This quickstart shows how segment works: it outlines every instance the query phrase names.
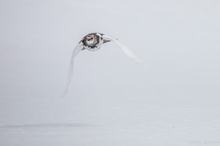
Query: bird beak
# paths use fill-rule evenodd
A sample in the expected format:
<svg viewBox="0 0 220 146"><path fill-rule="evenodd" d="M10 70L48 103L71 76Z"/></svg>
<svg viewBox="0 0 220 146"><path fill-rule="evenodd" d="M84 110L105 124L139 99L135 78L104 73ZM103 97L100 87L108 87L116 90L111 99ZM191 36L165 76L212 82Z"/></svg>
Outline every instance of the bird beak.
<svg viewBox="0 0 220 146"><path fill-rule="evenodd" d="M102 36L103 40L103 43L107 43L112 41L112 39L105 35Z"/></svg>
<svg viewBox="0 0 220 146"><path fill-rule="evenodd" d="M104 39L103 42L103 43L107 43L112 41L110 40Z"/></svg>

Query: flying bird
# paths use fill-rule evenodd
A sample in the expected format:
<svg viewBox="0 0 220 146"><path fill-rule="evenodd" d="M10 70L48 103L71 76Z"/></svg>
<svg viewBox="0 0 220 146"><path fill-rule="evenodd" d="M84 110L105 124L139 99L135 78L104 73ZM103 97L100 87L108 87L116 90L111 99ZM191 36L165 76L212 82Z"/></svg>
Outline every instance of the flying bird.
<svg viewBox="0 0 220 146"><path fill-rule="evenodd" d="M65 96L68 92L71 82L73 73L74 61L75 57L82 51L85 50L92 51L96 51L100 49L102 45L109 42L113 42L124 52L126 56L134 60L135 62L140 63L141 61L131 50L116 39L112 37L101 33L96 32L94 33L90 33L84 36L79 42L74 49L72 53L70 65L69 67L68 78L65 90L63 96Z"/></svg>

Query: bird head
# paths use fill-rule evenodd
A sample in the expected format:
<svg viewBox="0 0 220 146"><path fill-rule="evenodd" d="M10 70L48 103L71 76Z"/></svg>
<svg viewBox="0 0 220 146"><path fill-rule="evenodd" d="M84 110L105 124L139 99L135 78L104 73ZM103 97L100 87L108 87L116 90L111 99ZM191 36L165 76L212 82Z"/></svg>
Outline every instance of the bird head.
<svg viewBox="0 0 220 146"><path fill-rule="evenodd" d="M86 49L90 51L95 51L99 49L102 44L106 43L111 41L111 39L107 38L105 38L104 34L98 33L89 33L91 34L87 34L86 37L85 35L81 41L83 45L84 49Z"/></svg>

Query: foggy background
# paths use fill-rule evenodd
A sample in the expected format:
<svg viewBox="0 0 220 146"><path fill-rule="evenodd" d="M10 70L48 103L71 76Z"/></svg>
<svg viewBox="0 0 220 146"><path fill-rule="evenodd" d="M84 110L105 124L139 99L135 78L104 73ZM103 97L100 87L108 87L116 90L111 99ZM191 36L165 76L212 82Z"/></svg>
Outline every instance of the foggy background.
<svg viewBox="0 0 220 146"><path fill-rule="evenodd" d="M182 0L177 1L171 0L80 0L0 0L0 142L1 146L59 146L63 145L68 146L129 146L138 145L163 146L220 145L220 75L220 35L220 2L216 0ZM115 44L110 43L103 45L102 49L96 52L83 51L76 57L73 80L70 91L66 97L60 97L65 87L70 59L73 48L84 35L91 32L101 32L115 37L132 49L134 53L142 59L143 64L137 64L127 58Z"/></svg>

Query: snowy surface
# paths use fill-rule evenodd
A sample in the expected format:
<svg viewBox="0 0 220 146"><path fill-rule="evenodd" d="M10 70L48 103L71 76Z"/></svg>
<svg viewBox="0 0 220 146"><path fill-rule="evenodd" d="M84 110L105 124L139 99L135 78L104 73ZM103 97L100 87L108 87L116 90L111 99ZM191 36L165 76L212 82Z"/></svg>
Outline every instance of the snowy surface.
<svg viewBox="0 0 220 146"><path fill-rule="evenodd" d="M0 0L0 117L0 146L7 146L122 146L220 146L220 140L220 52L220 2L216 0L189 0L179 1L169 0L165 1L159 0L77 0L18 0ZM75 62L73 80L69 94L65 98L60 96L65 87L65 83L72 50L82 36L91 32L101 32L118 38L142 59L143 64L137 64L128 59L115 44L105 44L101 50L94 52L85 51L79 54Z"/></svg>

